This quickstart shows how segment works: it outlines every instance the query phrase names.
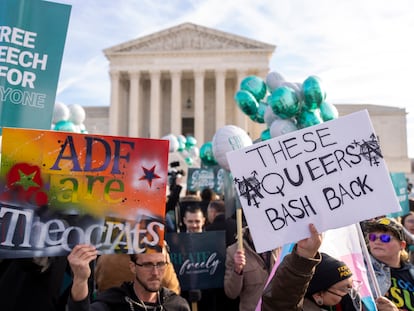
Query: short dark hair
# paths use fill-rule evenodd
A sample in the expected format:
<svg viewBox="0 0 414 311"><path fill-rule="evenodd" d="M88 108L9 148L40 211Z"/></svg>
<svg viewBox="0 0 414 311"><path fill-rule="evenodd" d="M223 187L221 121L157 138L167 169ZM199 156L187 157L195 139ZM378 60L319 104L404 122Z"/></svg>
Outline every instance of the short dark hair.
<svg viewBox="0 0 414 311"><path fill-rule="evenodd" d="M213 200L212 202L211 200L208 207L212 208L216 210L216 212L221 213L225 213L225 204L223 200Z"/></svg>
<svg viewBox="0 0 414 311"><path fill-rule="evenodd" d="M148 253L152 252L152 253L156 252L157 253L165 253L165 254L169 253L169 247L165 241L164 240L164 244L161 248L158 244L156 246L152 247ZM143 253L137 253L139 254L134 253L136 254L130 254L130 259L132 262L136 262L138 258L139 255Z"/></svg>
<svg viewBox="0 0 414 311"><path fill-rule="evenodd" d="M191 205L187 206L185 211L184 216L185 218L185 214L188 212L189 213L197 213L199 212L204 215L203 211L200 205L198 204L193 204L195 205Z"/></svg>
<svg viewBox="0 0 414 311"><path fill-rule="evenodd" d="M200 195L202 200L207 201L211 201L213 197L214 192L213 191L211 188L205 188L201 191Z"/></svg>

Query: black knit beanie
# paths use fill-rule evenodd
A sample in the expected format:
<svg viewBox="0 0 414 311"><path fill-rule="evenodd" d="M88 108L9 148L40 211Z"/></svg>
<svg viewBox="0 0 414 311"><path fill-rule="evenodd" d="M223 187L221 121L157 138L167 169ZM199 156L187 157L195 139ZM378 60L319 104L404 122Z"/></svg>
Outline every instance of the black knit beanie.
<svg viewBox="0 0 414 311"><path fill-rule="evenodd" d="M352 276L352 273L348 266L343 262L336 259L324 253L321 253L322 259L320 263L316 266L315 273L311 281L307 290L306 296L310 296L317 292L324 291L331 287L333 285Z"/></svg>

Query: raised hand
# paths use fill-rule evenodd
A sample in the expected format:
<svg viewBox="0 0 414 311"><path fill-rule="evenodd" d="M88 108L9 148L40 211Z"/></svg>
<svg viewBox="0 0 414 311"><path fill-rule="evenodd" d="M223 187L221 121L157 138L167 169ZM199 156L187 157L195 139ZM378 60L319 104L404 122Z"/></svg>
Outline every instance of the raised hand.
<svg viewBox="0 0 414 311"><path fill-rule="evenodd" d="M97 258L97 251L94 246L84 244L80 244L75 246L71 252L68 257L68 261L72 270L73 274L73 283L71 292L73 300L77 301L85 299L88 295L88 279L91 274L91 270L89 264L91 261Z"/></svg>
<svg viewBox="0 0 414 311"><path fill-rule="evenodd" d="M297 251L296 249L297 254L303 257L308 258L314 258L318 251L322 243L322 235L318 233L317 229L316 228L313 224L309 224L309 228L311 235L309 238L306 238L297 242Z"/></svg>

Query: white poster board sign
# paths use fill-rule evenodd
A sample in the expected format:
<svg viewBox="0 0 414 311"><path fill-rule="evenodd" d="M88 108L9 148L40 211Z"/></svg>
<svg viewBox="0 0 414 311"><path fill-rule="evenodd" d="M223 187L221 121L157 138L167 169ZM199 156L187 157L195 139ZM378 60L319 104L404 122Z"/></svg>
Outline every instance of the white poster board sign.
<svg viewBox="0 0 414 311"><path fill-rule="evenodd" d="M294 242L309 236L308 223L314 223L319 232L352 224L371 218L401 210L375 133L367 111L365 110L255 144L226 154L243 210L252 235L257 252L266 251L288 243Z"/></svg>

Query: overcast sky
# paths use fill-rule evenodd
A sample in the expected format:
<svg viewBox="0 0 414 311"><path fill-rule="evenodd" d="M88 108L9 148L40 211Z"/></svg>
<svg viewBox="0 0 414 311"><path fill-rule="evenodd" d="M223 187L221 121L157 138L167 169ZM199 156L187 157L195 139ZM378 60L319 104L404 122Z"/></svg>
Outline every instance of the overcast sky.
<svg viewBox="0 0 414 311"><path fill-rule="evenodd" d="M407 124L409 157L414 157L414 60L414 1L410 0L253 0L198 0L117 0L55 0L59 2L72 5L71 15L56 100L68 104L79 104L85 106L110 105L110 88L107 62L102 50L185 22L189 22L247 37L278 46L270 62L270 70L279 72L290 82L303 82L309 75L315 75L323 79L327 92L327 101L334 104L343 103L385 105L407 109Z"/></svg>

